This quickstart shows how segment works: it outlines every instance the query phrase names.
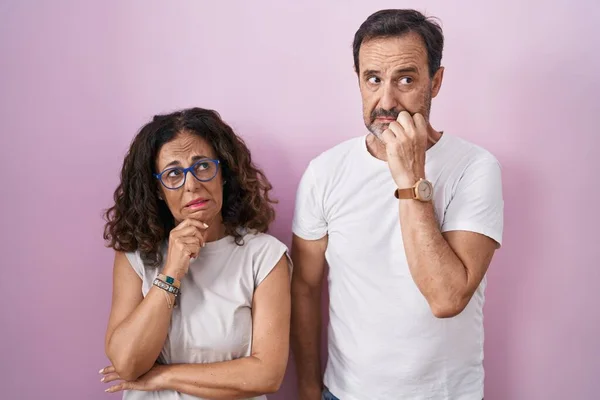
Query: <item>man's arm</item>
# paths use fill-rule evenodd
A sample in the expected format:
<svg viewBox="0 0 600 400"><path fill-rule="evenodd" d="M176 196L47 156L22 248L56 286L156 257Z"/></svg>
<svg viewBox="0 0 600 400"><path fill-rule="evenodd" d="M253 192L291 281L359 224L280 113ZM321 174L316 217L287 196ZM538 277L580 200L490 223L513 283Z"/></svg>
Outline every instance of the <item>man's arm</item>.
<svg viewBox="0 0 600 400"><path fill-rule="evenodd" d="M415 282L429 304L434 315L439 318L455 317L465 308L486 273L497 245L493 239L478 233L463 231L455 231L447 232L442 235L431 203L423 203L416 200L400 200L399 209L403 241L410 271Z"/></svg>
<svg viewBox="0 0 600 400"><path fill-rule="evenodd" d="M457 315L465 308L484 276L499 243L492 238L501 238L503 207L500 170L498 163L488 157L468 166L459 183L454 196L446 210L443 229L439 228L432 204L410 199L399 200L399 216L404 246L411 275L437 317L451 317ZM390 171L398 187L405 188L413 186L418 179L425 177L425 159L429 133L434 130L420 113L412 116L404 110L382 135Z"/></svg>
<svg viewBox="0 0 600 400"><path fill-rule="evenodd" d="M296 367L300 400L317 400L321 399L322 381L321 358L321 302L322 284L325 266L325 252L327 245L327 236L317 240L306 240L294 235L292 245L291 255L294 265L291 290L292 298L291 341Z"/></svg>

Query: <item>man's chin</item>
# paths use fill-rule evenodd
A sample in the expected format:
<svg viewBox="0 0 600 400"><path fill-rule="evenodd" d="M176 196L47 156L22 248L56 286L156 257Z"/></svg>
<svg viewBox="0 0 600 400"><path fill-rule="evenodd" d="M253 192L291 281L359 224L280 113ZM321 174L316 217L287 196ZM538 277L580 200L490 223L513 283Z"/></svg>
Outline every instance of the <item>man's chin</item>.
<svg viewBox="0 0 600 400"><path fill-rule="evenodd" d="M380 138L384 131L389 128L389 123L384 123L382 124L372 124L367 127L370 132L377 137Z"/></svg>

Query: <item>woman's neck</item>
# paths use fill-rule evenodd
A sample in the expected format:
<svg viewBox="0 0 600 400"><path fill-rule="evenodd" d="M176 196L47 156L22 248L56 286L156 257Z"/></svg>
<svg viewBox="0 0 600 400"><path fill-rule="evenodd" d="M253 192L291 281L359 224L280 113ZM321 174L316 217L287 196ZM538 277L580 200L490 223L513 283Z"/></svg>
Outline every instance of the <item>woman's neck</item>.
<svg viewBox="0 0 600 400"><path fill-rule="evenodd" d="M220 221L216 221L212 223L214 224L209 225L209 227L206 231L205 240L207 243L219 240L226 236L225 229L226 231L224 224Z"/></svg>

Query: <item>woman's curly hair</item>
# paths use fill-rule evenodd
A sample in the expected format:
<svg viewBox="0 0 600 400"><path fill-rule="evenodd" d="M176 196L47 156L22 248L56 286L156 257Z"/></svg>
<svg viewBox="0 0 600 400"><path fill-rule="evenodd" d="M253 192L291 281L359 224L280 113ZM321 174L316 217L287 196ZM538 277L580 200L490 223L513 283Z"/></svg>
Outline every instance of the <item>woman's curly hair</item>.
<svg viewBox="0 0 600 400"><path fill-rule="evenodd" d="M225 123L216 111L199 108L191 108L164 115L158 115L141 129L132 142L124 161L121 173L121 181L114 194L114 205L105 212L104 238L107 242L107 246L117 251L129 252L139 250L142 259L147 265L158 266L162 263L161 246L168 237L171 230L175 225L174 219L165 202L158 200L157 179L153 175L156 171L155 163L159 152L164 144L174 139L179 133L186 132L200 136L212 145L220 162L224 184L223 191L223 204L221 212L226 234L233 236L238 245L243 245L243 235L240 228L266 233L275 216L272 204L277 202L268 196L272 186L262 171L252 162L251 153L242 139L235 134L230 126Z"/></svg>

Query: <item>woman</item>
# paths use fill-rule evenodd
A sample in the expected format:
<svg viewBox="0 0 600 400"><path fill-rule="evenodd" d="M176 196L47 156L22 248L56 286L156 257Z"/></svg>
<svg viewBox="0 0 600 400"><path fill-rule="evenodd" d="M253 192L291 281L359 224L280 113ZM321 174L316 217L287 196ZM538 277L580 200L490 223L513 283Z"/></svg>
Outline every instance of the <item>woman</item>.
<svg viewBox="0 0 600 400"><path fill-rule="evenodd" d="M124 399L198 399L267 398L262 394L275 392L281 384L287 364L290 310L290 262L285 245L265 232L275 216L268 193L272 188L263 174L252 162L248 148L215 111L194 108L156 117L141 129L124 160L120 184L115 193L115 205L106 212L105 238L115 251L112 306L105 341L106 353L112 365L101 370L103 382L121 381L106 390L110 392L125 390Z"/></svg>

